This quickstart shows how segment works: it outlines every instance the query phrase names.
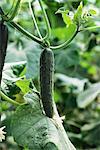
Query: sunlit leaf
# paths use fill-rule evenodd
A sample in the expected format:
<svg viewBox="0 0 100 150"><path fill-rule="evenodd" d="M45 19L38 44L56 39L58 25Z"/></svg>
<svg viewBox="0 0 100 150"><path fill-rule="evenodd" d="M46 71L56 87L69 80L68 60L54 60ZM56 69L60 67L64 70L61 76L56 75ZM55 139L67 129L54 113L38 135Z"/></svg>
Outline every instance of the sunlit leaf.
<svg viewBox="0 0 100 150"><path fill-rule="evenodd" d="M62 13L63 21L64 19L65 24L69 26L72 22L71 17L65 13Z"/></svg>
<svg viewBox="0 0 100 150"><path fill-rule="evenodd" d="M20 88L23 93L24 94L25 94L30 91L30 86L29 88L30 83L30 79L23 79L16 81L16 85Z"/></svg>
<svg viewBox="0 0 100 150"><path fill-rule="evenodd" d="M65 10L65 9L66 8L62 7L58 9L55 14L61 13L62 14L63 13L68 14L69 10Z"/></svg>
<svg viewBox="0 0 100 150"><path fill-rule="evenodd" d="M83 6L82 2L81 2L77 9L75 14L74 15L74 21L79 25L81 20L82 14L82 10Z"/></svg>
<svg viewBox="0 0 100 150"><path fill-rule="evenodd" d="M74 23L70 23L72 24L69 24L69 26L65 28L57 28L52 30L53 35L55 36L62 40L63 39L65 39L67 41L69 41L73 36L76 32L77 31L77 27ZM63 32L62 33L62 31L63 31ZM62 38L62 39L61 39L61 38Z"/></svg>
<svg viewBox="0 0 100 150"><path fill-rule="evenodd" d="M90 9L89 12L90 15L96 15L96 11L92 9Z"/></svg>
<svg viewBox="0 0 100 150"><path fill-rule="evenodd" d="M63 6L62 8L58 9L58 12L57 10L56 14L61 13L62 15L63 21L64 21L66 25L68 25L72 23L72 20L70 16L68 15L69 11L70 10L65 10Z"/></svg>

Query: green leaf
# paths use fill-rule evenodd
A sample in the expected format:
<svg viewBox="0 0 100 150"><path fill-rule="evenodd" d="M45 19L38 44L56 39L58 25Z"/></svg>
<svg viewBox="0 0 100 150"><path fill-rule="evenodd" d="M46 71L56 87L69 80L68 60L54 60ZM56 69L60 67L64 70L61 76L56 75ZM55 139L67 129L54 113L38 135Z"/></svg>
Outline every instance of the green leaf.
<svg viewBox="0 0 100 150"><path fill-rule="evenodd" d="M69 41L73 36L76 32L77 28L76 24L72 23L70 24L69 25L69 26L65 28L66 27L62 28L57 28L52 30L52 34L56 37L57 37L62 40L62 39L66 39L64 40Z"/></svg>
<svg viewBox="0 0 100 150"><path fill-rule="evenodd" d="M3 76L3 80L9 80L14 82L15 81L19 79L17 78L20 78L21 71L22 73L26 65L26 61L21 61L19 62L9 63L5 63L4 67Z"/></svg>
<svg viewBox="0 0 100 150"><path fill-rule="evenodd" d="M25 50L25 51L27 59L26 72L26 78L29 78L27 79L32 78L36 78L39 72L39 60L41 52L41 50L40 45L32 41L31 43L30 41Z"/></svg>
<svg viewBox="0 0 100 150"><path fill-rule="evenodd" d="M67 13L62 13L62 16L64 21L67 26L69 26L72 22L71 17L66 14Z"/></svg>
<svg viewBox="0 0 100 150"><path fill-rule="evenodd" d="M83 138L84 136L84 141L88 142L89 143L93 143L90 145L100 145L100 134L97 133L100 133L100 121L95 120L97 121L90 124L87 124L82 127L82 131L84 131Z"/></svg>
<svg viewBox="0 0 100 150"><path fill-rule="evenodd" d="M100 121L96 120L96 122L91 122L91 124L86 124L81 128L82 129L80 130L85 132L93 130L95 128L100 125Z"/></svg>
<svg viewBox="0 0 100 150"><path fill-rule="evenodd" d="M91 9L88 11L90 15L96 15L96 11L92 9Z"/></svg>
<svg viewBox="0 0 100 150"><path fill-rule="evenodd" d="M81 2L77 9L75 14L74 15L74 21L79 25L81 20L82 14L82 10L83 6L82 2Z"/></svg>
<svg viewBox="0 0 100 150"><path fill-rule="evenodd" d="M56 80L60 81L59 86L62 86L73 87L73 92L74 92L77 93L75 92L79 93L83 91L84 89L85 84L89 81L86 79L81 80L77 78L70 77L60 73L56 73L55 76L55 80Z"/></svg>
<svg viewBox="0 0 100 150"><path fill-rule="evenodd" d="M68 15L69 11L70 10L66 10L64 9L66 8L62 7L59 9L58 10L56 13L56 14L61 13L62 15L63 21L64 21L66 25L68 25L72 23L71 17Z"/></svg>
<svg viewBox="0 0 100 150"><path fill-rule="evenodd" d="M29 87L31 80L29 79L24 79L26 78L16 81L16 85L20 88L23 93L24 94L25 94L30 91L30 87Z"/></svg>
<svg viewBox="0 0 100 150"><path fill-rule="evenodd" d="M62 27L64 28L58 28L52 29L51 34L52 32L53 37L58 38L60 39L58 40L66 40L66 38L68 38L66 27Z"/></svg>
<svg viewBox="0 0 100 150"><path fill-rule="evenodd" d="M15 82L21 79L22 77L20 76L24 69L26 65L26 61L20 61L22 62L9 63L5 63L3 72L3 76L1 84L2 90L4 90L6 94L9 94L7 95L11 97L13 94L19 93L17 92L20 90L15 84Z"/></svg>
<svg viewBox="0 0 100 150"><path fill-rule="evenodd" d="M100 82L95 84L94 84L88 89L83 92L80 93L77 99L77 103L79 108L84 108L91 104L91 102L95 100L95 99L98 95L100 92Z"/></svg>
<svg viewBox="0 0 100 150"><path fill-rule="evenodd" d="M55 14L62 13L60 14L65 13L67 14L69 11L70 10L67 10L63 7L62 7L58 9Z"/></svg>
<svg viewBox="0 0 100 150"><path fill-rule="evenodd" d="M77 30L77 28L76 24L73 23L69 24L69 25L66 29L67 34L66 32L67 35L66 36L66 41L71 39L75 34Z"/></svg>
<svg viewBox="0 0 100 150"><path fill-rule="evenodd" d="M35 94L31 93L30 93L26 95L26 99L31 99L31 103L26 105L21 105L23 106L18 107L12 118L11 127L13 136L18 145L29 148L29 150L42 150L40 149L49 150L57 150L61 149L65 150L67 149L71 150L75 150L75 149L67 137L65 141L65 133L63 134L64 131L56 127L56 124L49 118L44 115L43 116L42 108L40 108L39 98Z"/></svg>
<svg viewBox="0 0 100 150"><path fill-rule="evenodd" d="M68 74L68 69L72 71L70 68L70 67L74 67L74 66L79 64L80 60L79 52L78 51L78 47L75 47L75 45L69 45L71 46L67 48L67 49L59 51L55 54L55 66L56 72L67 74L66 73ZM67 69L67 73L66 71Z"/></svg>

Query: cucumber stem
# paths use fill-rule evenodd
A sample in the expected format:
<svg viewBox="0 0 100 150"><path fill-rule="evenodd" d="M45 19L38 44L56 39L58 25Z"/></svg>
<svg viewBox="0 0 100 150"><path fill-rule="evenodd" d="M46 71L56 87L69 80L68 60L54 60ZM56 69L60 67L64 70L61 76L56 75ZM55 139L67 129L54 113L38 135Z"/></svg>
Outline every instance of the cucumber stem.
<svg viewBox="0 0 100 150"><path fill-rule="evenodd" d="M18 24L14 22L10 22L9 24L16 28L18 30L29 38L40 44L42 44L43 43L41 39L33 35L27 31L22 27Z"/></svg>

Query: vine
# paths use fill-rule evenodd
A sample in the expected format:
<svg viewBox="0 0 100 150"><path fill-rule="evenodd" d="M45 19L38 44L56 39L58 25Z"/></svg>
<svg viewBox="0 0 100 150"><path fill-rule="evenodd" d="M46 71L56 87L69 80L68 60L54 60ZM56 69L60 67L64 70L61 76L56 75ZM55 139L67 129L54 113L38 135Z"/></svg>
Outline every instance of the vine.
<svg viewBox="0 0 100 150"><path fill-rule="evenodd" d="M73 20L71 20L69 16L67 14L68 12L66 10L62 11L57 11L60 12L62 15L63 19L66 24L67 28L65 29L68 30L68 34L70 30L70 33L69 38L63 43L60 45L56 46L52 46L49 41L49 39L51 34L51 30L49 20L45 10L43 6L43 4L42 0L38 0L39 3L43 14L47 30L47 33L45 37L42 37L41 33L38 26L34 13L32 6L32 4L33 3L29 2L29 7L33 21L37 30L39 37L36 36L32 34L27 31L22 27L18 24L13 21L13 20L17 14L18 10L20 6L21 0L18 0L16 3L14 10L11 16L10 17L4 13L4 12L0 6L0 13L2 20L8 23L9 25L14 27L15 28L27 37L31 39L41 45L42 47L47 48L47 47L53 50L53 49L55 50L61 48L61 49L67 47L70 43L76 36L78 33L82 31L95 29L100 28L100 26L96 26L88 27L80 29L80 24L83 20L82 16L81 18L82 12L82 4L81 2L74 16ZM14 102L9 98L1 92L0 93L0 94L3 98L11 103L18 105L18 103ZM68 21L69 19L69 23Z"/></svg>

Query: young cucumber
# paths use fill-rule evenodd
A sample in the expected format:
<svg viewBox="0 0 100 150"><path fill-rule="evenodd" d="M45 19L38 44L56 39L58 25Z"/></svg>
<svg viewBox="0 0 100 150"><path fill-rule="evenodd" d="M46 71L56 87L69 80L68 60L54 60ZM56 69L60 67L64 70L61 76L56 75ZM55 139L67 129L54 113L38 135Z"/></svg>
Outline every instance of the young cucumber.
<svg viewBox="0 0 100 150"><path fill-rule="evenodd" d="M46 48L42 51L40 59L40 90L43 107L46 115L47 116L51 118L53 117L53 82L54 66L54 56L52 50L48 48Z"/></svg>
<svg viewBox="0 0 100 150"><path fill-rule="evenodd" d="M3 68L5 59L7 46L8 38L8 29L6 25L5 26L1 20L0 22L0 82L1 84L2 72Z"/></svg>

